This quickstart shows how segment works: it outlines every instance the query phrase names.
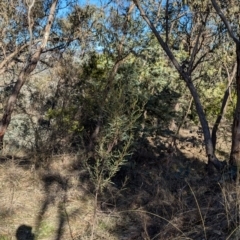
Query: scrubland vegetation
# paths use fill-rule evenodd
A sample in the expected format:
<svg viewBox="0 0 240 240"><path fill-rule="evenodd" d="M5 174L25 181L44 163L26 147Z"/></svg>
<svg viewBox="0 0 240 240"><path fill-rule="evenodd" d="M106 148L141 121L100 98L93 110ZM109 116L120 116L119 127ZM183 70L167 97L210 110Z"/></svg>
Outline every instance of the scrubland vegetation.
<svg viewBox="0 0 240 240"><path fill-rule="evenodd" d="M156 1L86 1L30 0L15 1L1 0L0 5L0 117L0 142L1 146L0 169L0 240L51 240L118 239L122 240L141 239L151 240L190 239L199 240L240 239L239 218L240 194L239 190L240 132L240 99L240 65L239 14L240 6L238 1L180 1L176 0Z"/></svg>

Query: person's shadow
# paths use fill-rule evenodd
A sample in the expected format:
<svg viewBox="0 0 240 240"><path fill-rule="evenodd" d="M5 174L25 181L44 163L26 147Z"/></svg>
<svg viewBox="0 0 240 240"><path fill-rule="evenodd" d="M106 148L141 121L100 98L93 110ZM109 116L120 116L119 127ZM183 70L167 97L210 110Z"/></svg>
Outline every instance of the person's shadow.
<svg viewBox="0 0 240 240"><path fill-rule="evenodd" d="M34 240L35 237L33 233L32 232L32 227L30 226L24 225L20 225L22 226L19 226L16 232L16 236L17 240Z"/></svg>

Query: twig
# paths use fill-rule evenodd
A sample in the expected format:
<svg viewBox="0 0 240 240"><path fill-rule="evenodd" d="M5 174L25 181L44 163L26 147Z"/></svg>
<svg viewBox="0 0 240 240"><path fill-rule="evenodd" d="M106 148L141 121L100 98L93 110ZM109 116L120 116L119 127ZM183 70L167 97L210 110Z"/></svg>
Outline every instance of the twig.
<svg viewBox="0 0 240 240"><path fill-rule="evenodd" d="M97 208L98 194L98 188L95 195L94 207L94 211L93 220L92 226L91 239L92 240L94 239L94 233L96 222Z"/></svg>
<svg viewBox="0 0 240 240"><path fill-rule="evenodd" d="M187 238L185 239L188 239L184 233L176 226L169 220L168 220L165 218L153 213L147 211L139 210L124 210L126 211L121 211L117 213L131 212L135 212L144 213L154 216L163 220L167 222L180 232L182 234Z"/></svg>
<svg viewBox="0 0 240 240"><path fill-rule="evenodd" d="M65 202L64 204L64 210L66 217L67 221L70 234L72 240L74 240L74 239L71 228L68 214L66 209Z"/></svg>
<svg viewBox="0 0 240 240"><path fill-rule="evenodd" d="M205 240L207 240L206 230L204 221L201 211L200 207L198 203L198 201L194 192L189 183L185 180L189 187L193 195L198 209L200 217L202 222L204 234L205 236Z"/></svg>

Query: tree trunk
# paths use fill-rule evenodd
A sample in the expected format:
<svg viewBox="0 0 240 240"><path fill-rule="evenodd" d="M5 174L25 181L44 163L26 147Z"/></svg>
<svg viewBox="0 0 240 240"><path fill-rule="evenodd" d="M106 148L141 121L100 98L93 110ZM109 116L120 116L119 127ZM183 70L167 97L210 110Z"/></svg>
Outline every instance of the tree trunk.
<svg viewBox="0 0 240 240"><path fill-rule="evenodd" d="M236 106L234 118L232 130L232 144L230 160L230 164L238 167L239 170L240 166L240 44L236 44L237 65L236 85L237 99L237 104Z"/></svg>
<svg viewBox="0 0 240 240"><path fill-rule="evenodd" d="M30 61L27 65L21 72L19 76L11 94L9 98L6 106L4 110L4 115L3 113L2 119L0 125L0 151L3 147L3 139L7 129L10 123L11 119L11 117L14 107L15 104L20 91L30 73L34 70L36 66L39 59L41 53L41 49L39 49L33 56Z"/></svg>
<svg viewBox="0 0 240 240"><path fill-rule="evenodd" d="M237 68L237 64L235 64L231 76L229 73L227 67L226 68L226 69L228 73L228 85L223 97L221 106L220 113L219 113L217 118L214 124L212 131L212 139L214 150L215 151L217 140L217 134L218 128L221 122L221 121L225 114L227 108L230 92L230 88L233 80L236 73Z"/></svg>
<svg viewBox="0 0 240 240"><path fill-rule="evenodd" d="M196 108L197 112L201 125L203 132L205 145L207 157L208 157L208 163L210 163L214 165L218 170L221 170L224 166L224 164L217 159L215 155L214 149L208 123L202 106L196 89L192 82L193 81L189 78L186 82L189 89L193 98Z"/></svg>
<svg viewBox="0 0 240 240"><path fill-rule="evenodd" d="M18 77L17 81L9 98L6 106L5 106L3 115L0 124L0 151L2 150L3 146L3 142L4 136L9 125L11 120L11 116L18 96L22 87L26 81L31 72L35 69L40 58L41 54L43 50L46 46L49 38L50 32L53 22L55 14L56 7L58 2L58 0L53 0L52 3L50 10L48 19L46 24L44 33L41 45L35 53L31 56L30 55L30 60L28 60L25 67L20 73Z"/></svg>

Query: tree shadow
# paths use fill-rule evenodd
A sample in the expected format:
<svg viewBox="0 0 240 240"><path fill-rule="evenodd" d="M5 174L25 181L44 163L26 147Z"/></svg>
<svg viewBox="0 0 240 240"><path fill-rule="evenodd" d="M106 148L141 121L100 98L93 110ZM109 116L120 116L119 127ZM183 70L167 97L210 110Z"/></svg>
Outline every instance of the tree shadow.
<svg viewBox="0 0 240 240"><path fill-rule="evenodd" d="M97 213L97 222L101 223L106 216L114 222L114 226L108 227L107 230L111 235L118 239L171 239L175 238L188 239L204 239L206 234L207 239L226 239L230 231L236 227L235 216L233 202L230 203L232 207L227 214L226 209L224 205L223 188L229 188L234 199L234 193L233 184L226 182L221 182L217 172L209 176L205 170L206 164L194 158L186 158L179 148L178 151L169 152L165 144L158 139L148 141L148 139L141 139L141 144L128 161L132 163L123 166L112 180L112 182L99 197ZM68 202L68 192L71 186L67 176L63 175L59 172L49 170L40 176L44 192L44 196L37 215L34 234L33 235L31 226L21 225L18 229L16 233L17 240L33 240L39 236L42 224L51 205L57 210L55 227L52 235L54 240L64 239L66 236L66 227L71 230L70 221L75 214L79 214L79 210L67 211L65 206ZM86 186L85 195L94 193L94 188L90 181L90 177L80 159L79 159L68 169L69 173L77 172L79 185ZM69 239L75 239L73 235Z"/></svg>
<svg viewBox="0 0 240 240"><path fill-rule="evenodd" d="M44 188L45 198L42 203L41 208L36 219L36 235L39 235L40 231L40 228L43 221L45 215L50 205L53 204L56 206L57 210L57 215L56 217L58 220L55 237L55 240L60 240L63 234L63 229L65 224L68 219L68 217L66 214L65 206L67 198L67 191L69 187L68 182L68 180L59 174L57 173L49 173L42 176L42 180Z"/></svg>
<svg viewBox="0 0 240 240"><path fill-rule="evenodd" d="M209 175L206 169L206 164L195 158L187 158L180 150L169 153L162 145L156 145L149 143L145 139L145 151L137 151L132 157L135 164L131 166L126 166L121 169L113 179L114 187L120 189L124 178L128 178L128 183L122 193L115 198L110 189L106 189L105 193L102 197L101 201L105 203L104 206L115 206L110 210L120 214L122 220L120 220L116 223L117 227L110 230L119 239L170 239L174 238L193 239L226 239L231 231L236 227L237 223L235 216L236 205L233 200L226 202L226 195L230 194L235 196L236 190L230 180L225 181L221 181L221 176L217 171L213 172ZM226 205L231 203L231 207L226 213ZM104 212L108 212L106 207L100 209ZM229 193L224 194L228 188ZM217 222L215 216L219 216ZM161 149L161 154L155 154L160 151Z"/></svg>
<svg viewBox="0 0 240 240"><path fill-rule="evenodd" d="M20 225L16 231L16 236L17 240L33 240L45 237L50 237L55 240L66 239L75 239L72 232L70 222L71 219L79 215L81 211L80 207L75 206L72 210L68 208L69 204L69 191L71 190L72 186L69 180L69 176L63 176L61 172L50 170L42 169L36 174L39 174L42 187L43 191L43 197L41 200L39 209L35 218L34 228L28 225ZM77 175L81 181L87 182L90 181L86 179L86 174L81 173ZM82 192L86 190L85 195L89 194L89 189L84 189L84 187L77 190ZM48 218L49 214L53 214L50 220ZM76 171L73 168L72 171ZM51 231L50 233L49 228Z"/></svg>

